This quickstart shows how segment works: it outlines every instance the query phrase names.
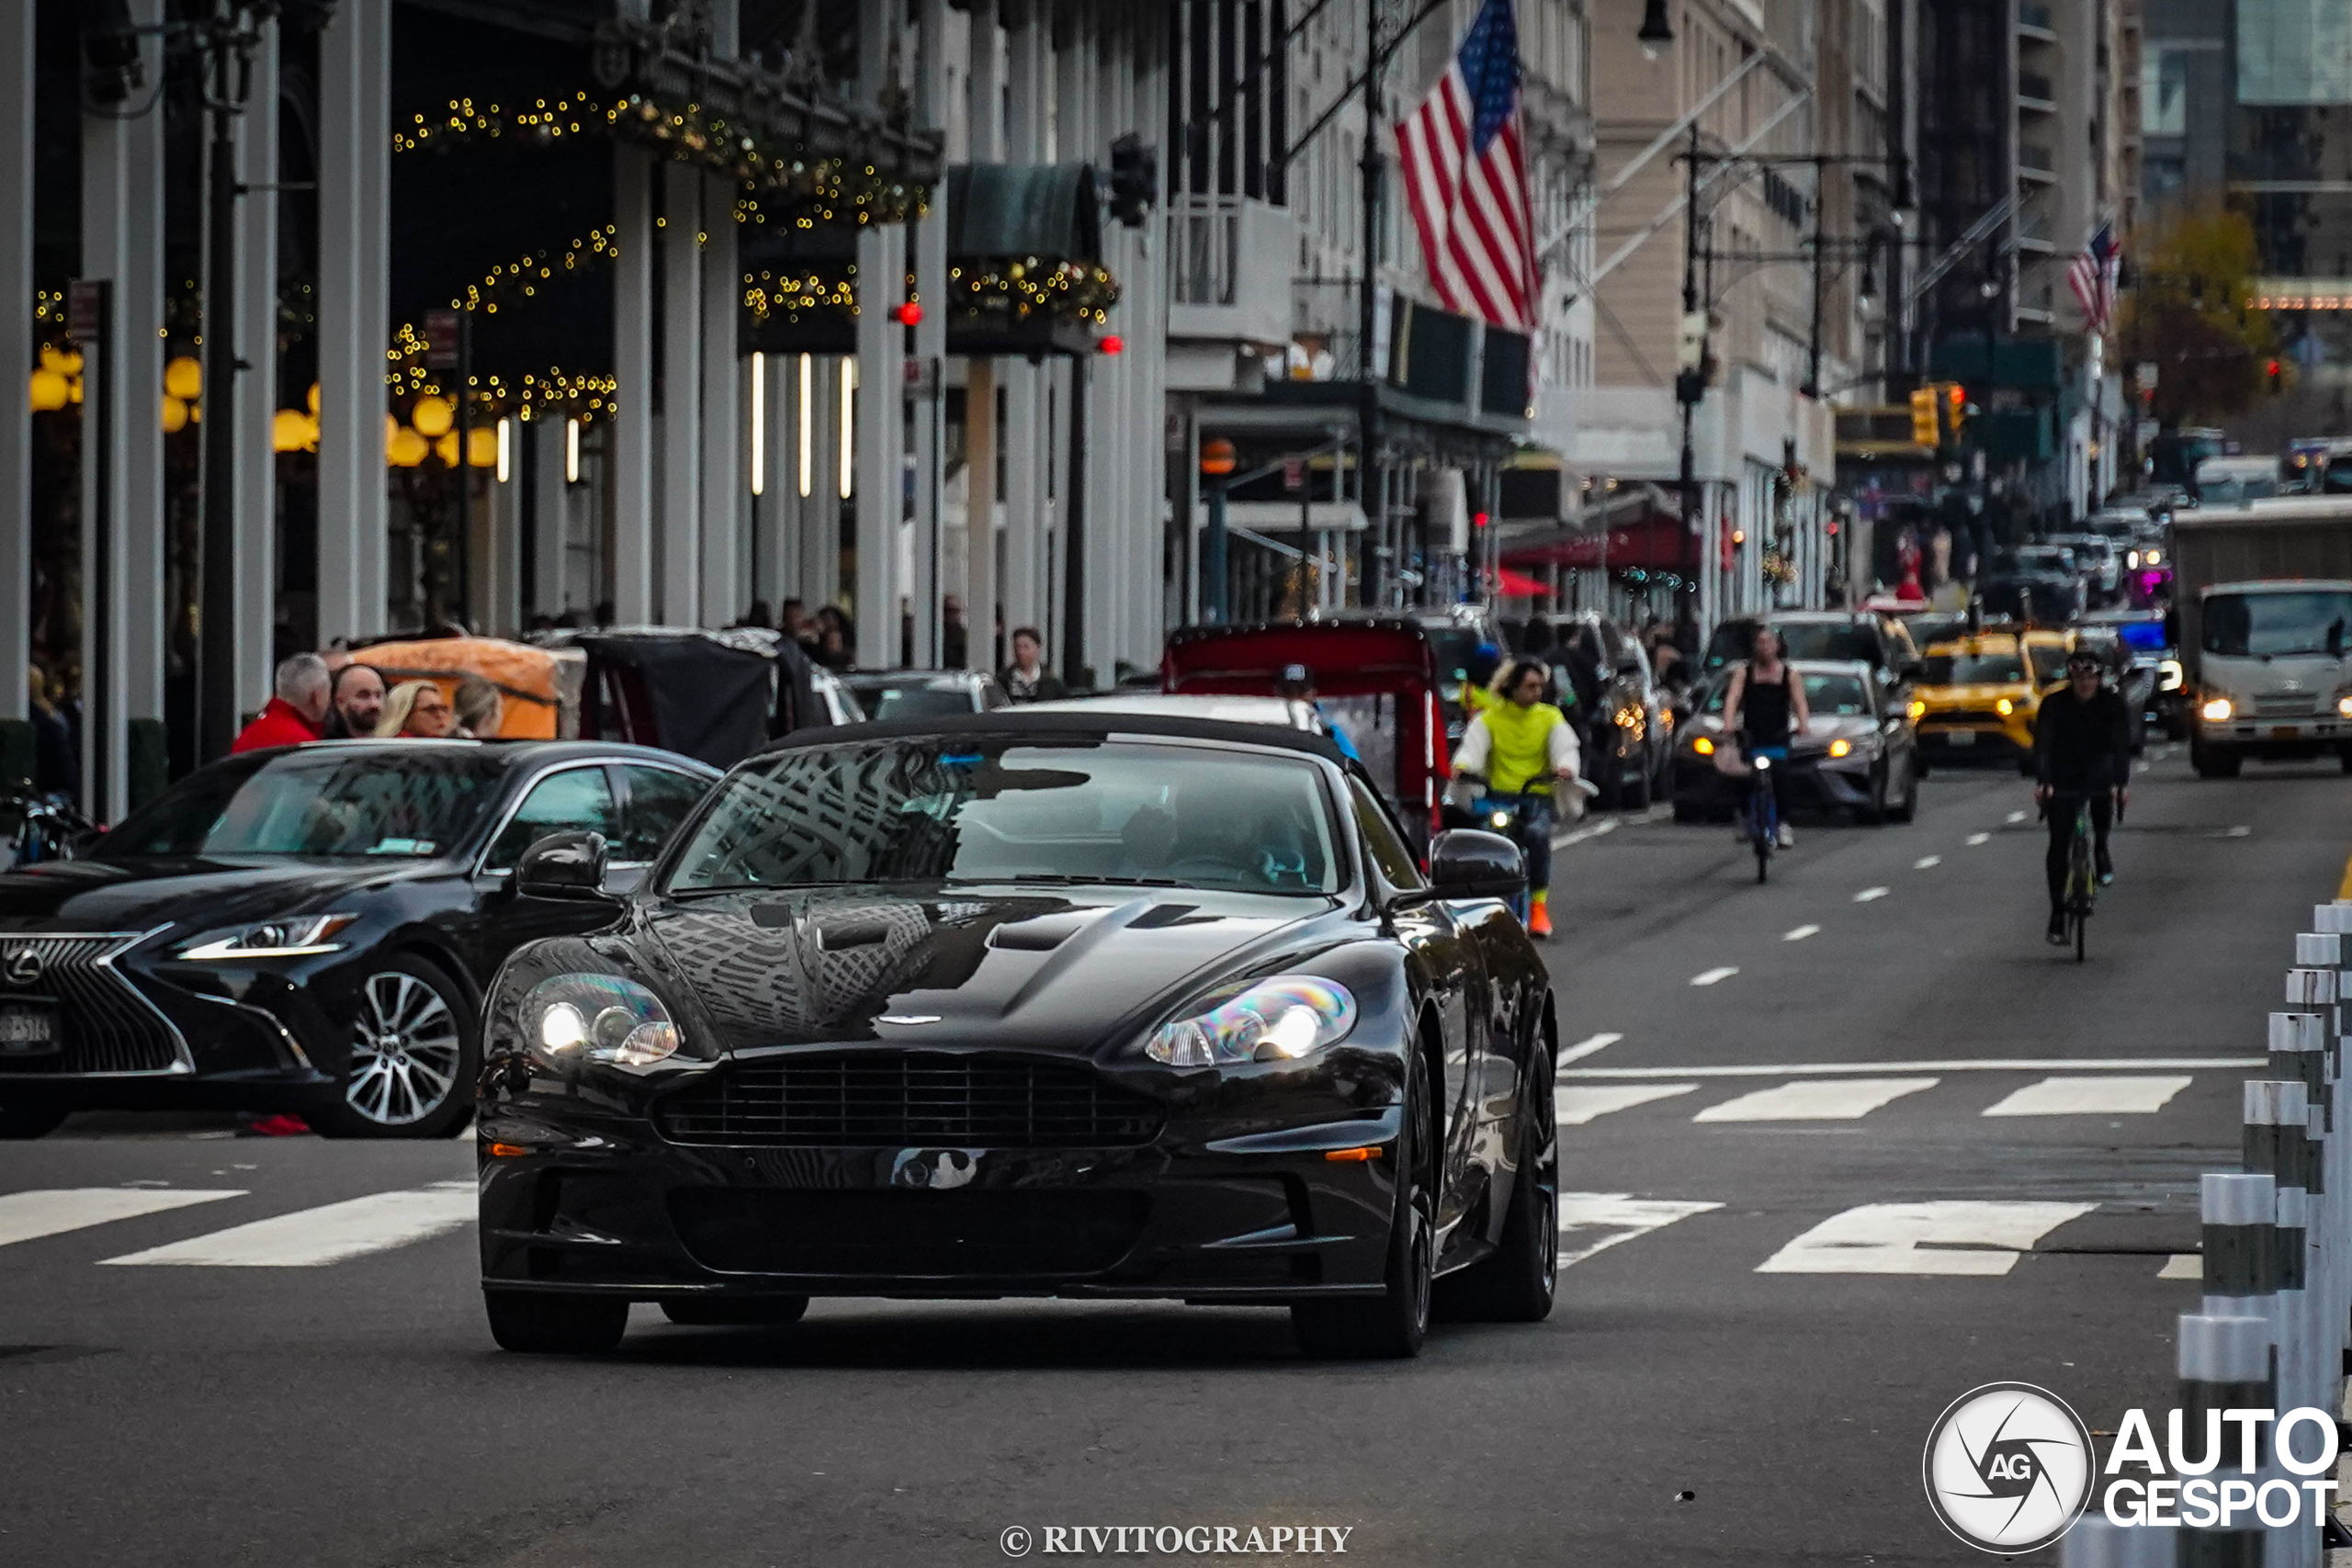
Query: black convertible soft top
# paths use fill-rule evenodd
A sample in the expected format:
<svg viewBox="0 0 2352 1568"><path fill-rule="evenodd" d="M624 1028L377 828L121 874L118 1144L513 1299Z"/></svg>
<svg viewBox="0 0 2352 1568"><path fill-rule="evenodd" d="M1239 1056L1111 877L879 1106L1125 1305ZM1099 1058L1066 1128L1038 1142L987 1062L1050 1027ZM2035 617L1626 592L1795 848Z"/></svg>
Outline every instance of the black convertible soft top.
<svg viewBox="0 0 2352 1568"><path fill-rule="evenodd" d="M820 745L848 745L864 741L923 737L986 737L1141 735L1225 742L1306 754L1345 766L1345 759L1328 737L1287 727L1127 712L1105 712L1098 716L1078 711L1025 714L1018 705L991 712L797 729L768 744L759 754Z"/></svg>

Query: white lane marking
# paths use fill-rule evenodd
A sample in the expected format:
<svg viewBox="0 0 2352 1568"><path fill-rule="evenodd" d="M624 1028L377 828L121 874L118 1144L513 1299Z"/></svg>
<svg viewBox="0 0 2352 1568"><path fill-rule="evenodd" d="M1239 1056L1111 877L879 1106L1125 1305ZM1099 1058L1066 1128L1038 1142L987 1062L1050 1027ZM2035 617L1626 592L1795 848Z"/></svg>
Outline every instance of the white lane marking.
<svg viewBox="0 0 2352 1568"><path fill-rule="evenodd" d="M1620 824L1620 818L1609 818L1599 822L1555 837L1553 841L1554 849L1565 848L1602 836L1616 829Z"/></svg>
<svg viewBox="0 0 2352 1568"><path fill-rule="evenodd" d="M2222 836L2228 838L2242 838L2250 836L2250 827L2243 825L2231 826Z"/></svg>
<svg viewBox="0 0 2352 1568"><path fill-rule="evenodd" d="M2041 1235L2096 1209L2095 1202L1936 1201L1865 1205L1837 1213L1792 1240L1758 1268L1757 1272L1796 1273L2004 1276Z"/></svg>
<svg viewBox="0 0 2352 1568"><path fill-rule="evenodd" d="M1591 1035L1561 1052L1555 1067L1564 1067L1569 1064L1586 1058L1621 1041L1624 1037L1621 1032L1602 1032Z"/></svg>
<svg viewBox="0 0 2352 1568"><path fill-rule="evenodd" d="M2135 771L2143 774L2150 771L2152 764L2144 760L2137 763Z"/></svg>
<svg viewBox="0 0 2352 1568"><path fill-rule="evenodd" d="M2202 1261L2200 1253L2177 1253L2170 1255L2155 1277L2159 1280L2202 1280Z"/></svg>
<svg viewBox="0 0 2352 1568"><path fill-rule="evenodd" d="M1737 966L1720 966L1706 970L1691 977L1689 984L1693 987L1712 987L1739 973Z"/></svg>
<svg viewBox="0 0 2352 1568"><path fill-rule="evenodd" d="M115 1188L25 1190L0 1195L0 1247L145 1214L245 1195L243 1190L164 1190Z"/></svg>
<svg viewBox="0 0 2352 1568"><path fill-rule="evenodd" d="M472 1223L478 1207L474 1181L438 1182L421 1189L383 1192L266 1219L103 1261L108 1264L241 1267L318 1267L425 1240Z"/></svg>
<svg viewBox="0 0 2352 1568"><path fill-rule="evenodd" d="M1780 1121L1846 1120L1860 1118L1899 1098L1931 1088L1939 1080L1933 1077L1900 1078L1851 1078L1794 1081L1768 1089L1754 1091L1702 1110L1692 1121L1707 1122Z"/></svg>
<svg viewBox="0 0 2352 1568"><path fill-rule="evenodd" d="M1889 1072L1930 1073L1970 1071L2018 1072L2058 1072L2245 1069L2267 1066L2267 1056L2111 1058L1998 1058L1834 1063L1578 1068L1560 1074L1565 1078L1624 1079L1635 1078L1755 1077L1793 1077Z"/></svg>
<svg viewBox="0 0 2352 1568"><path fill-rule="evenodd" d="M1989 841L1990 833L1981 831L1968 836L1965 841L1967 845L1973 847L1982 845Z"/></svg>
<svg viewBox="0 0 2352 1568"><path fill-rule="evenodd" d="M1852 900L1857 903L1871 902L1887 896L1891 889L1884 886L1872 886L1857 893Z"/></svg>
<svg viewBox="0 0 2352 1568"><path fill-rule="evenodd" d="M1695 1214L1723 1208L1717 1201L1639 1199L1624 1194L1560 1193L1557 1198L1562 1239L1557 1265L1564 1268L1585 1259L1607 1248Z"/></svg>
<svg viewBox="0 0 2352 1568"><path fill-rule="evenodd" d="M2009 824L2022 823L2028 819L2028 813L2022 810L2013 810L2007 815L2005 821Z"/></svg>
<svg viewBox="0 0 2352 1568"><path fill-rule="evenodd" d="M1653 1101L1692 1092L1697 1084L1673 1084L1666 1085L1634 1085L1555 1089L1555 1118L1563 1125L1585 1125L1605 1115Z"/></svg>
<svg viewBox="0 0 2352 1568"><path fill-rule="evenodd" d="M1986 1117L2154 1113L2194 1080L2188 1075L2141 1077L2054 1076L2018 1089L1981 1113Z"/></svg>
<svg viewBox="0 0 2352 1568"><path fill-rule="evenodd" d="M1922 857L1914 863L1914 870L1923 870L1934 868L1941 863L1939 856L1931 854Z"/></svg>
<svg viewBox="0 0 2352 1568"><path fill-rule="evenodd" d="M1818 933L1821 928L1817 925L1809 923L1798 926L1784 933L1782 941L1787 942L1796 942L1807 939Z"/></svg>

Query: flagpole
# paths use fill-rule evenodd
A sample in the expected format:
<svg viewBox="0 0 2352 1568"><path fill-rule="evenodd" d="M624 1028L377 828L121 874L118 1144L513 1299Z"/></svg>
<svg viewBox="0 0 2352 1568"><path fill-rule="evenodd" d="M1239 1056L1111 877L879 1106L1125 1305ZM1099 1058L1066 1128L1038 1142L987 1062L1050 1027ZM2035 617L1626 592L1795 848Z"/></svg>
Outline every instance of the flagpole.
<svg viewBox="0 0 2352 1568"><path fill-rule="evenodd" d="M1376 285L1379 229L1385 167L1380 141L1382 128L1381 97L1382 55L1379 21L1381 0L1366 0L1366 63L1363 80L1364 131L1361 160L1363 222L1359 321L1360 417L1359 490L1376 551L1386 539L1388 522L1384 474L1379 458L1380 413L1374 349L1377 317ZM1393 554L1375 577L1374 604L1385 609L1386 581L1397 566Z"/></svg>

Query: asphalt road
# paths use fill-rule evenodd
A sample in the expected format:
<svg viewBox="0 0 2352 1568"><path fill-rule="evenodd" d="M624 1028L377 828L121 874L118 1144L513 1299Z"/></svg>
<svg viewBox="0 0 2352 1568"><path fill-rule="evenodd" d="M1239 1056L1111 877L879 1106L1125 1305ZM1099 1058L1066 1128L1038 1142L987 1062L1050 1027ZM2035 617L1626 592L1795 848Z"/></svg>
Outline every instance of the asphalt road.
<svg viewBox="0 0 2352 1568"><path fill-rule="evenodd" d="M0 1562L367 1565L1001 1563L1007 1527L1124 1526L1347 1529L1345 1559L1389 1564L1982 1562L1937 1526L1919 1492L1919 1448L1937 1412L1976 1383L2015 1378L2051 1387L2102 1430L2129 1404L2170 1403L2173 1319L2198 1297L2171 1258L2196 1246L2196 1174L2234 1163L2238 1094L2310 904L2335 895L2352 843L2352 794L2337 769L2252 767L2241 781L2200 784L2174 753L2140 776L2083 967L2041 943L2040 835L2013 773L1938 774L1914 826L1805 827L1764 888L1727 829L1626 819L1560 853L1554 953L1568 1044L1592 1046L1561 1073L1568 1216L1560 1309L1540 1327L1441 1327L1418 1362L1346 1367L1301 1361L1280 1312L1058 1303L823 1303L786 1333L673 1328L644 1308L617 1356L574 1361L500 1355L481 1324L469 1220L471 1148L236 1139L187 1122L90 1122L0 1152ZM59 1201L10 1195L92 1188L119 1217L11 1241Z"/></svg>

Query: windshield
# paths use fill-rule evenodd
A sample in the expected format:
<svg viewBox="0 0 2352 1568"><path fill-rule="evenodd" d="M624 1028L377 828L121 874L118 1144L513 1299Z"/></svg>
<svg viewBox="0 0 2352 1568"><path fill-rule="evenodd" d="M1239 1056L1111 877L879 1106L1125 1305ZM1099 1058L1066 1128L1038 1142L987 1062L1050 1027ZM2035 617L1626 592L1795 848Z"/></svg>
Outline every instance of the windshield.
<svg viewBox="0 0 2352 1568"><path fill-rule="evenodd" d="M746 763L727 778L669 879L669 892L892 881L1127 883L1281 894L1330 894L1344 881L1319 772L1307 761L1092 740L1054 743L921 739L793 749Z"/></svg>
<svg viewBox="0 0 2352 1568"><path fill-rule="evenodd" d="M876 721L927 717L974 712L970 695L962 686L919 678L906 681L853 680L847 683L867 716Z"/></svg>
<svg viewBox="0 0 2352 1568"><path fill-rule="evenodd" d="M2016 653L1985 653L1982 654L1932 654L1926 659L1925 682L1933 685L2020 683L2026 679L2024 663Z"/></svg>
<svg viewBox="0 0 2352 1568"><path fill-rule="evenodd" d="M1868 694L1859 677L1849 674L1806 672L1802 676L1808 710L1813 716L1868 716L1871 712ZM1701 712L1721 715L1724 709L1729 681L1720 680L1711 682L1701 704Z"/></svg>
<svg viewBox="0 0 2352 1568"><path fill-rule="evenodd" d="M2035 679L2039 684L2064 679L2067 650L2062 646L2036 644L2029 648L2028 654L2031 661Z"/></svg>
<svg viewBox="0 0 2352 1568"><path fill-rule="evenodd" d="M2343 655L2352 634L2352 593L2340 590L2312 590L2268 592L2214 594L2205 601L2202 645L2205 651L2226 656Z"/></svg>
<svg viewBox="0 0 2352 1568"><path fill-rule="evenodd" d="M1876 663L1878 650L1874 639L1864 631L1848 623L1803 622L1799 623L1774 623L1772 628L1781 639L1783 657L1792 660L1851 660Z"/></svg>
<svg viewBox="0 0 2352 1568"><path fill-rule="evenodd" d="M503 765L499 756L471 748L420 747L413 751L332 745L217 764L194 774L130 818L102 840L95 853L103 858L184 854L277 855L316 857L426 857L451 852L469 837L497 794Z"/></svg>

